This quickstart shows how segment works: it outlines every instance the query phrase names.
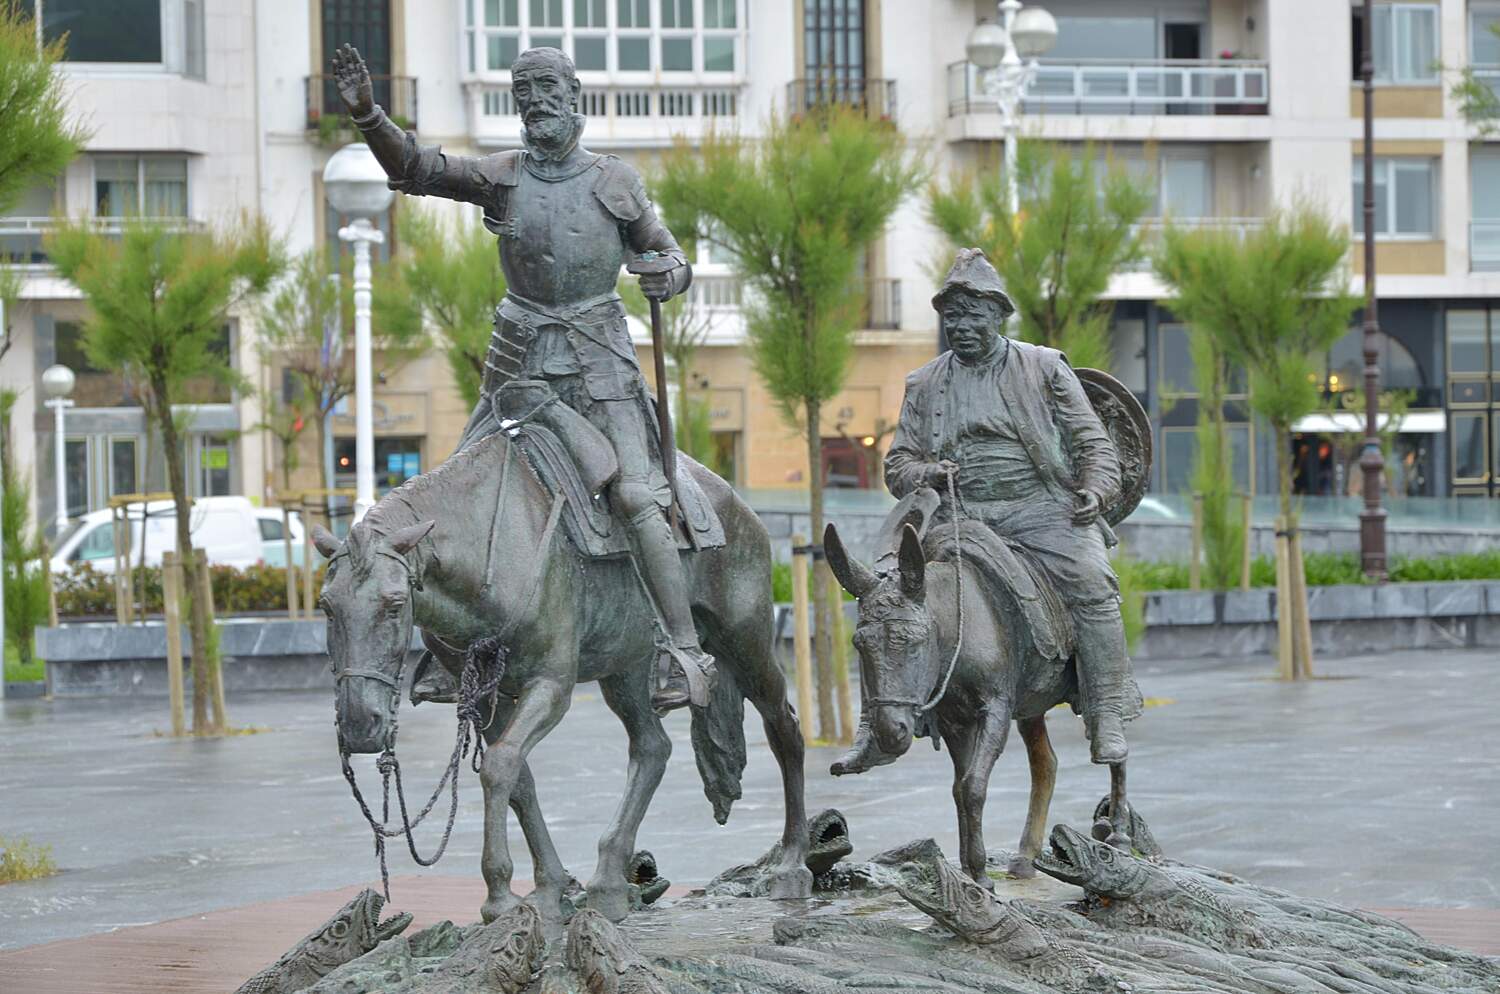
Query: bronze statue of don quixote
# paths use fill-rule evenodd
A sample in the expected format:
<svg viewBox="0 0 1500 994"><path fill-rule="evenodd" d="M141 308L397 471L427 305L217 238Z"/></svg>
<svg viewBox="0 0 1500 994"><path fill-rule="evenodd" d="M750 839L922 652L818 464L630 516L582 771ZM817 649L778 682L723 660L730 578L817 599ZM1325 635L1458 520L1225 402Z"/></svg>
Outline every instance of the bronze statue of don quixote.
<svg viewBox="0 0 1500 994"><path fill-rule="evenodd" d="M451 838L464 765L477 771L484 792L483 901L476 924L439 923L407 937L410 914L379 920L389 895L367 890L241 988L241 994L439 994L939 991L1114 992L1140 989L1285 994L1500 991L1500 968L1484 958L1434 946L1398 924L1167 859L1125 796L1126 723L1142 710L1126 651L1117 580L1108 559L1115 526L1137 506L1150 476L1152 430L1136 397L1103 371L1072 368L1063 354L1004 336L1013 305L983 252L961 249L933 303L952 348L910 375L885 477L897 500L866 565L828 527L825 554L840 584L856 597L861 716L856 742L830 772L855 775L897 761L920 736L944 745L952 758L960 856L956 867L929 838L853 861L850 822L836 809L806 816L803 739L773 645L770 544L764 525L728 484L674 448L667 408L649 395L615 290L622 269L639 279L659 336L659 302L688 290L693 272L630 164L584 147L579 81L569 56L554 48L527 49L511 67L524 147L480 156L450 155L400 130L373 101L371 80L357 52L345 45L332 66L342 97L394 190L479 205L509 287L497 307L481 393L456 453L435 469L388 492L341 540L317 528L316 547L330 562L322 590L342 770L374 837L383 878L388 840L401 838L418 864L436 863ZM719 872L702 891L673 896L637 833L672 751L662 717L687 707L696 764L717 821L727 820L747 763L744 701L758 710L783 781L783 831L763 858ZM593 875L582 889L558 859L526 758L567 712L575 684L595 680L629 740L623 799L603 828ZM1084 716L1093 761L1111 768L1110 787L1086 833L1059 824L1044 838L1056 767L1045 715L1062 702ZM400 698L456 704L454 752L432 794L408 800L396 749ZM1026 747L1033 785L1018 852L988 853L981 828L989 781L1014 722ZM513 811L529 846L536 886L524 900L514 892L506 822ZM448 792L447 821L435 849L424 856L414 835ZM381 800L366 800L352 757L374 753ZM1069 887L1072 902L1035 898L1036 870ZM426 650L407 673L414 628Z"/></svg>

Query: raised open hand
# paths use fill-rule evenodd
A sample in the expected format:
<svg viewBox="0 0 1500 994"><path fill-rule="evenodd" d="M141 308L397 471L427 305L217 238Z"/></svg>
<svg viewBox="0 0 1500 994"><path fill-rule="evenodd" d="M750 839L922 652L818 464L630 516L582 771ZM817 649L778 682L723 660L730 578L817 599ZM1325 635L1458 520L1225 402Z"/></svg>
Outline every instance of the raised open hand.
<svg viewBox="0 0 1500 994"><path fill-rule="evenodd" d="M364 118L373 112L374 106L371 77L361 56L353 46L346 43L334 53L332 61L333 73L342 99L352 115Z"/></svg>

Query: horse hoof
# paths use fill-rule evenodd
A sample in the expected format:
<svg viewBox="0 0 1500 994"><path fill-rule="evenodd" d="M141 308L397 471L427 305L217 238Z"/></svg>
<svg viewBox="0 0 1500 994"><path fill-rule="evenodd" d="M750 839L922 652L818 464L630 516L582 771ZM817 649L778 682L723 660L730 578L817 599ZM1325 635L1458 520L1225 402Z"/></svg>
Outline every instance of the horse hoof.
<svg viewBox="0 0 1500 994"><path fill-rule="evenodd" d="M492 895L482 904L480 912L482 921L487 924L493 921L518 906L522 902L516 895L507 890L503 895Z"/></svg>
<svg viewBox="0 0 1500 994"><path fill-rule="evenodd" d="M806 866L799 866L773 874L768 881L768 897L774 900L791 900L806 899L812 896L813 875Z"/></svg>
<svg viewBox="0 0 1500 994"><path fill-rule="evenodd" d="M1013 877L1019 879L1030 879L1035 877L1038 872L1031 858L1022 855L1018 855L1011 859L1007 867L1007 872Z"/></svg>
<svg viewBox="0 0 1500 994"><path fill-rule="evenodd" d="M1132 841L1129 835L1119 832L1113 832L1103 840L1108 845L1118 850L1128 853L1132 851Z"/></svg>
<svg viewBox="0 0 1500 994"><path fill-rule="evenodd" d="M588 891L586 903L587 907L599 913L612 923L617 923L626 918L630 910L630 896L628 888L622 884L620 887L598 888L591 887Z"/></svg>
<svg viewBox="0 0 1500 994"><path fill-rule="evenodd" d="M980 887L988 892L993 893L996 886L995 882L985 870L981 869L977 874L971 873L967 875Z"/></svg>
<svg viewBox="0 0 1500 994"><path fill-rule="evenodd" d="M1092 836L1096 841L1105 842L1114 832L1114 827L1112 822L1106 817L1100 817L1093 823L1092 830Z"/></svg>

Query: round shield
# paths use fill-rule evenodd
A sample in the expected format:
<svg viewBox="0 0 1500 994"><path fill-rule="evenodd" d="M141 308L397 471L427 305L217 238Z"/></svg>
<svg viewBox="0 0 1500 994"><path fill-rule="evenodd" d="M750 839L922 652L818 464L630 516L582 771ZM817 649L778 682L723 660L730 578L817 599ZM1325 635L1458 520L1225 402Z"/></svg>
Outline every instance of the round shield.
<svg viewBox="0 0 1500 994"><path fill-rule="evenodd" d="M1121 470L1121 490L1115 501L1102 509L1101 514L1110 525L1116 525L1136 509L1148 487L1153 455L1153 434L1146 411L1132 392L1107 372L1090 368L1079 368L1075 371L1091 403L1116 447Z"/></svg>

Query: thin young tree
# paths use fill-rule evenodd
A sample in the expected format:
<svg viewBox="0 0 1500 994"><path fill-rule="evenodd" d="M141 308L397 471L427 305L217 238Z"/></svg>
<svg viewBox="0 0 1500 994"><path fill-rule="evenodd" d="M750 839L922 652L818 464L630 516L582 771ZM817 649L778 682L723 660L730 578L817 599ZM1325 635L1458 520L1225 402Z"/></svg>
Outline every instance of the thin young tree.
<svg viewBox="0 0 1500 994"><path fill-rule="evenodd" d="M1108 369L1111 363L1109 333L1114 303L1102 298L1112 277L1143 254L1137 225L1152 202L1150 192L1121 166L1106 163L1101 175L1090 146L1077 156L1064 146L1026 139L1018 147L1016 174L1019 210L1009 209L1009 177L994 165L959 172L928 187L927 216L953 247L980 247L994 263L1016 307L1021 340L1064 350L1072 365Z"/></svg>
<svg viewBox="0 0 1500 994"><path fill-rule="evenodd" d="M1226 590L1239 581L1243 555L1243 517L1235 513L1233 462L1225 404L1229 393L1232 372L1224 350L1214 336L1190 331L1189 341L1198 405L1195 432L1196 449L1191 478L1202 516L1204 582L1210 590Z"/></svg>
<svg viewBox="0 0 1500 994"><path fill-rule="evenodd" d="M38 47L35 21L18 0L0 0L0 123L0 214L6 213L26 189L54 179L80 150L88 137L89 131L69 119L65 92L66 78L53 68L64 58L65 38Z"/></svg>
<svg viewBox="0 0 1500 994"><path fill-rule="evenodd" d="M506 281L500 266L494 238L480 223L459 219L446 222L436 210L416 208L402 211L398 224L400 246L394 272L410 298L410 305L435 331L466 406L477 404L493 324L494 311L506 293Z"/></svg>
<svg viewBox="0 0 1500 994"><path fill-rule="evenodd" d="M12 437L12 418L18 391L0 388L0 500L0 535L3 539L3 586L6 641L16 646L19 662L24 669L32 664L34 632L48 617L47 573L40 560L51 553L31 517L30 468L19 463Z"/></svg>
<svg viewBox="0 0 1500 994"><path fill-rule="evenodd" d="M101 234L85 218L59 224L47 237L47 252L61 275L76 285L88 301L90 311L84 326L84 348L91 364L122 374L140 386L140 399L148 422L162 438L169 487L174 499L177 552L183 565L189 598L193 693L193 734L220 734L226 727L223 713L208 714L211 654L216 652L191 546L191 503L187 487L184 434L188 427L177 407L190 398L192 385L208 380L242 389L242 379L225 360L218 345L231 313L262 296L284 266L284 257L265 220L246 218L235 227L218 230L184 230L180 223L148 219L131 220L117 238Z"/></svg>
<svg viewBox="0 0 1500 994"><path fill-rule="evenodd" d="M831 106L788 119L772 118L759 138L714 133L696 147L679 141L664 157L652 187L655 195L674 215L704 219L698 234L723 250L745 285L748 350L756 371L788 423L803 432L807 446L811 531L821 537L824 526L824 487L822 461L823 406L842 389L851 363L854 333L865 307L860 265L902 200L923 182L926 167L891 124L869 119L857 109ZM834 673L829 572L820 558L813 587L820 730L822 738L838 737L833 698Z"/></svg>
<svg viewBox="0 0 1500 994"><path fill-rule="evenodd" d="M262 428L281 440L284 451L295 459L294 444L309 422L313 425L317 452L324 452L327 416L354 391L353 292L352 276L322 249L311 249L295 259L265 308L257 339L262 360L270 369L283 369L293 380L295 395L286 399L274 388L263 400ZM394 371L419 354L427 344L420 318L407 287L401 280L390 278L396 264L378 266L372 285L372 356L378 373ZM331 486L320 454L316 459L324 489ZM289 486L289 469L283 465L285 485Z"/></svg>
<svg viewBox="0 0 1500 994"><path fill-rule="evenodd" d="M1302 203L1273 213L1261 229L1241 235L1230 231L1167 229L1155 268L1173 294L1171 310L1201 334L1212 335L1229 361L1247 371L1251 408L1268 422L1276 454L1280 518L1287 533L1295 534L1297 514L1292 498L1292 455L1289 442L1293 423L1319 408L1318 368L1332 344L1342 336L1359 301L1348 292L1349 230L1312 205ZM1305 585L1295 582L1292 610L1280 612L1282 625L1306 616ZM1311 659L1305 658L1287 676L1310 676Z"/></svg>

